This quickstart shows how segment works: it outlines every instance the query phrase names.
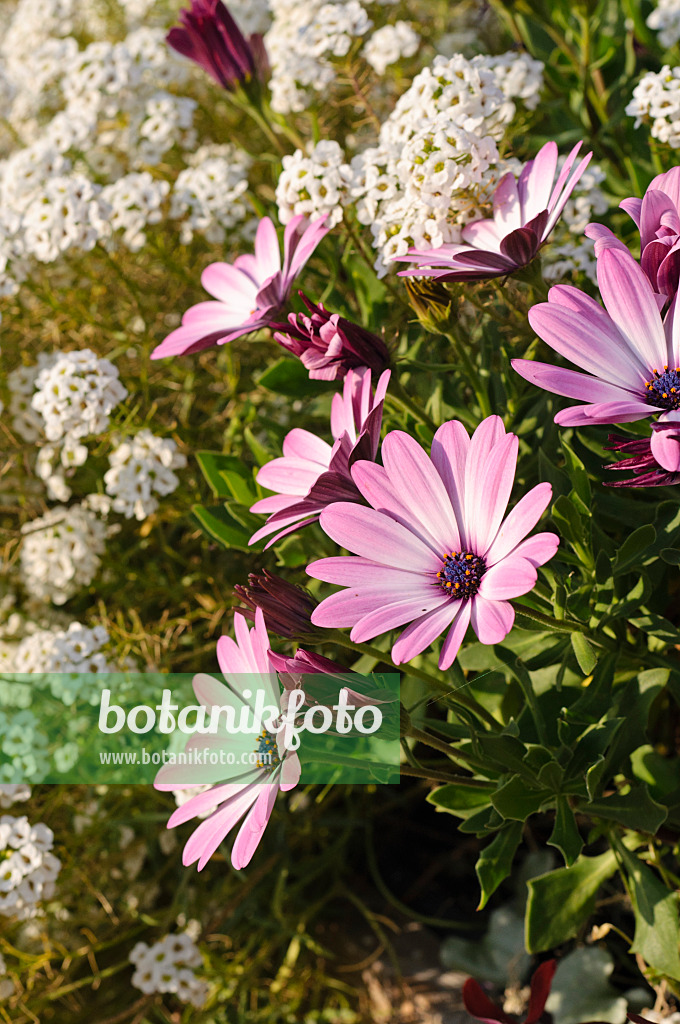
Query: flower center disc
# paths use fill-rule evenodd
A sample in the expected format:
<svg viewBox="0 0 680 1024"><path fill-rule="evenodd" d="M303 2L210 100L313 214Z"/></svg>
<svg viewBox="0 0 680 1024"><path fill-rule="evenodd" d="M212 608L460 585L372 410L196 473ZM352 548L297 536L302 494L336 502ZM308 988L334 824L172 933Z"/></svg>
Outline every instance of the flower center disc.
<svg viewBox="0 0 680 1024"><path fill-rule="evenodd" d="M263 769L268 772L273 772L276 767L281 763L277 748L276 737L264 728L258 738L258 745L255 751L258 756L257 767Z"/></svg>
<svg viewBox="0 0 680 1024"><path fill-rule="evenodd" d="M437 580L440 585L451 597L465 600L474 596L478 591L483 576L486 570L486 564L483 558L467 551L452 552L444 557L442 569L437 573Z"/></svg>
<svg viewBox="0 0 680 1024"><path fill-rule="evenodd" d="M653 377L644 385L647 391L646 398L649 404L672 410L680 408L680 366L670 370L666 365L663 372L653 370Z"/></svg>

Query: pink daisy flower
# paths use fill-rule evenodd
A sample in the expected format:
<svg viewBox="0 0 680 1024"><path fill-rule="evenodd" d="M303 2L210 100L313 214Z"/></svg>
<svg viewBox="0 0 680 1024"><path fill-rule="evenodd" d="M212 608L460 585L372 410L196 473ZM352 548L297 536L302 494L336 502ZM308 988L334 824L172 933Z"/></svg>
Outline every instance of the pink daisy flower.
<svg viewBox="0 0 680 1024"><path fill-rule="evenodd" d="M676 317L676 299L662 320L657 300L647 277L625 247L605 247L600 251L597 261L598 284L606 309L586 294L573 286L559 285L550 289L548 302L535 305L529 312L529 321L536 334L559 354L586 372L582 373L540 362L521 359L512 360L513 367L524 378L550 392L587 403L558 412L554 422L564 426L623 423L658 415L661 424L680 408L680 318ZM660 434L654 444L662 455L665 448L669 458L676 447L667 434Z"/></svg>
<svg viewBox="0 0 680 1024"><path fill-rule="evenodd" d="M332 539L354 555L325 558L312 563L306 570L312 577L347 588L324 599L312 614L312 622L323 627L352 627L351 639L360 643L408 623L391 650L395 664L405 663L423 651L448 629L438 662L446 670L454 661L470 623L482 644L500 643L512 628L515 612L508 600L530 592L537 580L537 569L555 554L559 541L551 532L527 537L550 502L552 490L547 482L535 486L504 519L514 479L518 447L518 437L506 431L499 416L489 416L470 437L460 421L448 421L437 430L429 457L409 434L394 430L385 437L381 448L384 467L363 461L353 465L352 478L370 507L344 502L333 504L320 514L321 526Z"/></svg>
<svg viewBox="0 0 680 1024"><path fill-rule="evenodd" d="M250 766L244 762L244 771L234 781L213 785L205 792L206 771L214 773L215 767L167 765L160 769L154 784L157 789L167 791L186 790L189 773L197 780L190 785L201 790L176 810L167 822L170 829L212 811L197 827L186 844L183 853L183 864L187 866L198 860L198 871L202 869L227 835L245 815L231 852L231 863L237 869L245 867L253 857L266 828L278 793L292 790L300 779L300 764L297 755L283 747L281 732L275 737L264 730L259 736L251 734L197 734L188 741L186 748L224 750L226 744L239 765L241 757L257 752L259 764ZM223 635L216 646L220 669L227 680L227 686L210 676L201 673L194 678L193 687L199 702L206 707L234 707L237 719L243 706L249 702L243 692L245 686L252 690L258 685L266 689L269 704L282 708L282 700L275 669L269 656L270 644L261 609L256 610L254 628L249 629L245 618L239 614L234 615L235 640Z"/></svg>
<svg viewBox="0 0 680 1024"><path fill-rule="evenodd" d="M390 370L384 371L378 381L374 396L371 386L371 371L365 367L357 370L349 370L344 379L343 393L334 395L331 410L331 432L335 442L332 446L307 430L295 428L287 434L283 444L283 457L272 460L259 471L257 480L260 485L276 493L257 502L250 508L252 512L269 514L266 524L249 539L251 544L274 533L266 548L292 531L317 521L321 510L331 503L342 499L361 500L351 474L351 467L358 458L375 460L379 444L383 404L390 376Z"/></svg>
<svg viewBox="0 0 680 1024"><path fill-rule="evenodd" d="M152 359L197 352L216 344L220 345L275 323L289 296L293 282L329 229L324 226L325 216L309 224L303 215L292 217L285 229L283 265L276 230L270 218L263 218L258 225L255 241L255 254L240 255L232 264L220 262L209 265L201 275L202 286L217 300L202 302L193 306L184 314L181 326L170 333L151 354Z"/></svg>
<svg viewBox="0 0 680 1024"><path fill-rule="evenodd" d="M592 157L592 153L587 154L571 173L581 143L576 144L557 175L558 150L554 141L544 145L533 160L526 163L518 179L510 171L500 179L493 196L493 217L470 222L462 231L463 244L448 243L435 249L412 249L397 260L415 263L415 267L399 272L401 276L421 276L446 280L480 280L506 275L530 263L546 240L557 222L566 203Z"/></svg>

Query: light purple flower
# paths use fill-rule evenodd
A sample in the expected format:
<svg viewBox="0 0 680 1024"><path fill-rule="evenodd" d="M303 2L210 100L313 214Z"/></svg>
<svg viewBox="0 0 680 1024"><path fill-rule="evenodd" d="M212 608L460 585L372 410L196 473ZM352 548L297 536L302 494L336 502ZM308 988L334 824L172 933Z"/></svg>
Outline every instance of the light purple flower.
<svg viewBox="0 0 680 1024"><path fill-rule="evenodd" d="M191 0L191 7L180 11L179 18L183 25L171 28L166 38L168 45L184 56L194 61L221 86L230 92L240 85L246 85L251 81L264 78L268 67L268 63L261 36L255 33L247 41L222 0Z"/></svg>
<svg viewBox="0 0 680 1024"><path fill-rule="evenodd" d="M680 274L680 167L675 167L653 179L642 199L633 197L625 199L619 204L634 220L640 232L641 266L658 298L660 308L677 293ZM625 245L604 225L593 223L586 227L586 235L595 240L595 251L597 257L604 248L613 247L628 251Z"/></svg>
<svg viewBox="0 0 680 1024"><path fill-rule="evenodd" d="M197 352L216 344L221 345L274 323L288 299L293 282L329 229L324 226L325 216L309 224L302 215L291 218L285 229L283 265L276 230L270 218L264 217L258 225L255 241L255 253L238 256L233 265L221 262L209 265L202 273L201 281L204 288L218 301L206 301L193 306L184 314L181 326L170 333L151 355L152 359Z"/></svg>
<svg viewBox="0 0 680 1024"><path fill-rule="evenodd" d="M663 320L649 281L626 248L604 247L597 258L598 284L606 309L585 293L571 286L558 284L549 291L549 302L536 305L529 312L529 321L534 330L551 348L586 372L582 373L540 362L521 359L512 360L513 368L526 379L551 392L587 403L560 411L554 421L565 426L630 422L657 414L663 422L670 412L680 408L680 321L676 316L675 298Z"/></svg>
<svg viewBox="0 0 680 1024"><path fill-rule="evenodd" d="M530 263L549 236L574 188L590 161L592 153L588 153L572 171L581 142L572 149L557 177L558 149L552 140L544 145L533 160L526 163L518 179L510 171L500 179L493 196L493 217L477 220L466 225L462 231L463 244L448 243L438 248L428 250L412 249L398 260L417 264L414 268L399 272L401 276L422 276L444 280L479 280L506 275Z"/></svg>
<svg viewBox="0 0 680 1024"><path fill-rule="evenodd" d="M229 745L239 765L239 754L271 752L272 762L263 766L248 766L235 781L215 785L188 800L171 815L167 828L172 828L216 808L193 832L183 851L183 864L187 866L198 860L198 871L202 869L232 828L246 815L232 847L231 864L238 870L250 862L264 833L279 791L285 792L295 787L300 778L300 763L296 754L286 750L282 743L282 732L275 738L264 731L260 736L240 733L227 737ZM262 613L258 608L255 614L255 627L249 629L245 618L239 614L234 615L235 640L223 635L216 646L219 666L227 681L227 686L210 676L201 674L194 678L193 685L198 701L205 707L235 707L237 719L243 706L248 703L243 693L243 686L253 687L254 682L265 688L275 708L280 706L281 697L276 674L268 653L270 644ZM157 789L171 791L187 788L187 766L168 764L159 770L154 784ZM225 749L225 738L217 734L197 734L190 739L186 749ZM203 789L204 778L199 770L194 785Z"/></svg>
<svg viewBox="0 0 680 1024"><path fill-rule="evenodd" d="M295 428L288 433L283 443L283 457L272 460L259 471L257 481L262 486L277 493L255 503L251 508L252 512L269 514L266 524L249 539L251 544L275 533L267 547L289 533L316 521L321 511L328 505L339 500L361 500L350 471L353 464L359 459L375 460L379 444L383 404L390 376L390 370L385 370L378 380L374 396L371 387L371 370L364 368L349 371L344 380L343 393L334 395L331 410L331 432L334 439L333 446L305 429Z"/></svg>
<svg viewBox="0 0 680 1024"><path fill-rule="evenodd" d="M515 612L508 600L530 592L537 580L537 568L554 556L559 542L556 534L542 533L526 538L548 505L553 489L543 482L527 493L504 520L514 478L518 446L517 436L506 432L499 416L489 416L470 437L460 421L447 421L436 433L429 458L414 438L398 430L387 434L381 448L384 467L361 461L352 468L353 480L370 507L344 502L333 504L321 513L321 526L332 539L355 555L324 558L307 567L308 575L346 588L325 599L312 614L312 622L323 627L352 627L351 639L360 643L408 623L391 650L396 665L417 656L447 629L438 664L446 670L454 661L470 623L482 644L500 643L513 626Z"/></svg>

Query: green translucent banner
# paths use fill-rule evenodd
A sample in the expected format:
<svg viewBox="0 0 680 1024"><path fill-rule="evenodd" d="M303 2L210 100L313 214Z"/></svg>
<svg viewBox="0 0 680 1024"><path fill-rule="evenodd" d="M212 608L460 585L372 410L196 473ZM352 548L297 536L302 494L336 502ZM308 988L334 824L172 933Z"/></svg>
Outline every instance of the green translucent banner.
<svg viewBox="0 0 680 1024"><path fill-rule="evenodd" d="M302 783L374 784L399 782L399 675L360 676L349 673L338 675L199 675L150 673L36 674L1 674L0 679L0 782L91 784L152 784L169 789L247 781L286 784L295 777Z"/></svg>

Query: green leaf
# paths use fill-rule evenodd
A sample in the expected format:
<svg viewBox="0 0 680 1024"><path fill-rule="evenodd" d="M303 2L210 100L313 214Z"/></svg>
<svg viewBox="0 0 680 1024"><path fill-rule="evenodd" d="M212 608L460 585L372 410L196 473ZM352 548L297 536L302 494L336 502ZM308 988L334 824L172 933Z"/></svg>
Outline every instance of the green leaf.
<svg viewBox="0 0 680 1024"><path fill-rule="evenodd" d="M659 553L661 558L668 564L676 566L680 565L680 550L673 548L662 548Z"/></svg>
<svg viewBox="0 0 680 1024"><path fill-rule="evenodd" d="M562 438L561 446L565 456L565 467L575 492L585 507L585 514L590 515L590 506L592 499L591 487L584 464L569 445Z"/></svg>
<svg viewBox="0 0 680 1024"><path fill-rule="evenodd" d="M612 575L612 567L611 560L602 548L597 555L595 568L596 582L601 586L608 582Z"/></svg>
<svg viewBox="0 0 680 1024"><path fill-rule="evenodd" d="M477 910L482 909L486 904L489 898L511 871L514 856L522 836L523 822L516 821L500 831L491 842L481 853L476 863L475 870L480 883L481 891L481 898Z"/></svg>
<svg viewBox="0 0 680 1024"><path fill-rule="evenodd" d="M573 650L580 668L585 676L589 676L593 671L597 663L597 658L594 649L582 633L575 632L571 634L571 639Z"/></svg>
<svg viewBox="0 0 680 1024"><path fill-rule="evenodd" d="M523 822L532 814L538 812L541 807L552 795L549 789L532 790L528 788L525 781L518 775L514 775L510 780L498 789L491 797L491 801L494 807L503 818L516 820Z"/></svg>
<svg viewBox="0 0 680 1024"><path fill-rule="evenodd" d="M246 426L243 431L244 439L257 462L260 467L264 465L274 457L272 453L268 450L266 446L255 437L249 426Z"/></svg>
<svg viewBox="0 0 680 1024"><path fill-rule="evenodd" d="M600 800L593 801L579 809L593 816L612 820L630 829L654 834L667 818L667 809L652 799L645 784L632 788L626 795L614 794Z"/></svg>
<svg viewBox="0 0 680 1024"><path fill-rule="evenodd" d="M564 537L569 541L578 543L582 542L584 538L583 525L581 517L571 501L564 495L560 495L554 504L551 511L551 515Z"/></svg>
<svg viewBox="0 0 680 1024"><path fill-rule="evenodd" d="M317 394L321 391L328 389L327 382L315 380L310 380L307 370L299 360L287 357L282 357L265 369L256 380L256 383L276 393L296 398Z"/></svg>
<svg viewBox="0 0 680 1024"><path fill-rule="evenodd" d="M557 796L555 823L551 836L546 842L559 849L563 856L566 865L571 866L579 855L584 845L576 824L574 813L568 801L566 796Z"/></svg>
<svg viewBox="0 0 680 1024"><path fill-rule="evenodd" d="M229 514L223 505L207 508L196 504L192 509L192 513L204 532L226 548L235 548L245 551L251 550L248 542L251 534Z"/></svg>
<svg viewBox="0 0 680 1024"><path fill-rule="evenodd" d="M635 931L633 944L630 949L630 953L638 953L650 967L676 981L680 980L680 927L678 917L678 902L676 894L668 889L651 869L623 845L616 836L612 834L612 841L622 861L628 880L635 916Z"/></svg>
<svg viewBox="0 0 680 1024"><path fill-rule="evenodd" d="M631 567L640 563L642 554L653 544L656 538L656 529L650 524L646 524L633 531L626 539L619 549L614 564L614 570L617 574L625 571Z"/></svg>
<svg viewBox="0 0 680 1024"><path fill-rule="evenodd" d="M438 787L429 793L426 799L438 809L452 814L462 819L467 819L482 808L489 807L489 792L481 789L467 787L452 783Z"/></svg>
<svg viewBox="0 0 680 1024"><path fill-rule="evenodd" d="M206 451L201 451L196 453L196 459L203 475L216 498L230 496L230 492L225 479L221 475L220 471L222 464L222 460L226 458L222 453L218 453Z"/></svg>
<svg viewBox="0 0 680 1024"><path fill-rule="evenodd" d="M552 949L577 935L594 910L597 893L602 883L615 873L617 864L614 852L610 850L597 857L580 856L573 865L556 869L528 881L528 898L525 921L526 929L526 944L529 952L536 953Z"/></svg>

